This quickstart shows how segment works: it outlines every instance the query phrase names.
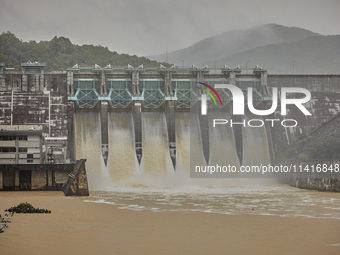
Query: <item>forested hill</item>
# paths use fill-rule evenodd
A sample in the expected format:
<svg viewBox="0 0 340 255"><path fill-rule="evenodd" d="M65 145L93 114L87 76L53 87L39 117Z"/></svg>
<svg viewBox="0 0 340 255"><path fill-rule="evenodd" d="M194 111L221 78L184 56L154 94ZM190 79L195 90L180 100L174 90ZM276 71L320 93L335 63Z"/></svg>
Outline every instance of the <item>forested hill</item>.
<svg viewBox="0 0 340 255"><path fill-rule="evenodd" d="M142 64L146 67L159 67L159 62L150 60L144 57L139 57L126 54L119 54L115 51L111 51L106 47L101 46L85 45L79 46L71 43L70 39L63 37L55 37L49 41L40 41L38 44L36 41L24 42L16 37L15 35L9 32L0 34L0 62L6 63L6 67L13 67L20 70L20 62L35 61L47 64L45 70L50 71L63 71L71 67L76 64L80 66L93 66L97 64L103 67L109 64L113 66L126 66L129 64L136 67Z"/></svg>

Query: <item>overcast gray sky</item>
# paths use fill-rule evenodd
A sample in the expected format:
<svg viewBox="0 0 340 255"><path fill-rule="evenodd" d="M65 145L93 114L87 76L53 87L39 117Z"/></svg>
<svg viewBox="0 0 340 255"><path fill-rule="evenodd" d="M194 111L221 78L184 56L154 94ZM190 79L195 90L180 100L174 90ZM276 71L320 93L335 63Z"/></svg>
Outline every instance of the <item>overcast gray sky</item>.
<svg viewBox="0 0 340 255"><path fill-rule="evenodd" d="M0 0L0 33L7 31L14 33L19 38L25 41L34 40L51 40L55 35L68 37L74 44L90 44L106 46L111 50L121 53L135 54L139 56L164 53L168 47L169 52L178 49L186 47L204 38L234 29L245 29L254 26L269 23L275 23L288 26L295 26L307 29L323 34L340 34L340 0L220 0L66 0Z"/></svg>

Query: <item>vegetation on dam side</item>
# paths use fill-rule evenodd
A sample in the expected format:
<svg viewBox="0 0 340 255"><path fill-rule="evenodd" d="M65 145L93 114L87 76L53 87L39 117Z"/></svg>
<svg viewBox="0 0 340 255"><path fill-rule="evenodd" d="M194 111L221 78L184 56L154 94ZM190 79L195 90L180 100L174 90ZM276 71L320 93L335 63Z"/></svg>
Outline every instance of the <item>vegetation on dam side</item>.
<svg viewBox="0 0 340 255"><path fill-rule="evenodd" d="M326 121L322 123L310 133L306 136L302 137L298 140L286 148L276 153L276 162L291 161L299 162L308 161L326 161L339 160L340 156L340 114L338 113L333 117Z"/></svg>
<svg viewBox="0 0 340 255"><path fill-rule="evenodd" d="M308 136L304 138L297 141L293 144L276 155L276 159L278 162L283 161L287 161L287 160L291 161L300 162L307 161L330 160L336 159L340 158L340 138L335 137L331 136L324 135L317 137L312 136Z"/></svg>

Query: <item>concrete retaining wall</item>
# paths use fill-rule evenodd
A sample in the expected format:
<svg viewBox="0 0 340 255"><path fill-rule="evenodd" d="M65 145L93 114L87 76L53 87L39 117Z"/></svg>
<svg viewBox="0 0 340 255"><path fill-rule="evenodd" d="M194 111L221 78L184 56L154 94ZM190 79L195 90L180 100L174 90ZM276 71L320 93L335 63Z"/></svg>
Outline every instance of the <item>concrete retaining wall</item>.
<svg viewBox="0 0 340 255"><path fill-rule="evenodd" d="M329 171L326 173L311 173L311 171L307 172L293 174L291 178L287 181L289 185L297 188L314 190L323 191L340 192L340 173L337 169L336 171ZM302 167L309 166L310 171L312 165L316 166L317 164L322 165L326 165L328 169L332 168L334 170L336 166L338 170L340 166L340 161L335 160L335 161L314 162L310 162L302 163Z"/></svg>
<svg viewBox="0 0 340 255"><path fill-rule="evenodd" d="M87 177L85 167L85 160L79 160L74 164L43 164L21 165L1 165L0 172L0 190L64 190L63 187L68 182L69 186L76 185L73 193L68 195L88 195ZM27 174L28 172L30 177L26 184L23 180L23 172ZM70 182L70 176L72 176L72 180Z"/></svg>

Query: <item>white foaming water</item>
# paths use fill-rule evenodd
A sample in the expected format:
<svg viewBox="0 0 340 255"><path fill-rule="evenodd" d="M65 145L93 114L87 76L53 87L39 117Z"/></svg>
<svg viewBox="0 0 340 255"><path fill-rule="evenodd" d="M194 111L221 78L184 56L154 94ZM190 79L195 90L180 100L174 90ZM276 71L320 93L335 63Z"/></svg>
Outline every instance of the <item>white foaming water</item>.
<svg viewBox="0 0 340 255"><path fill-rule="evenodd" d="M204 156L203 147L202 137L199 122L198 116L196 115L191 115L190 118L190 164L194 166L205 166L208 164L207 163Z"/></svg>
<svg viewBox="0 0 340 255"><path fill-rule="evenodd" d="M209 165L215 165L217 164L221 166L229 166L227 165L236 166L239 170L240 165L237 153L234 135L233 128L227 125L218 125L215 127L209 126L209 140L210 154ZM213 123L213 119L230 119L229 113L219 113L211 112L208 117L209 119L209 123Z"/></svg>
<svg viewBox="0 0 340 255"><path fill-rule="evenodd" d="M142 112L142 134L143 154L141 162L141 172L144 174L148 174L157 175L164 172L173 173L174 171L173 165L170 156L168 139L166 119L164 112Z"/></svg>
<svg viewBox="0 0 340 255"><path fill-rule="evenodd" d="M107 171L102 157L101 150L101 134L100 117L99 113L93 112L77 112L74 117L75 131L76 153L76 158L79 159L86 158L86 165L88 181L89 187L91 190L100 189L104 186L111 186L107 181Z"/></svg>
<svg viewBox="0 0 340 255"><path fill-rule="evenodd" d="M119 188L112 191L100 191L92 192L91 196L86 202L104 203L116 206L120 209L135 210L137 211L146 210L157 212L175 211L180 212L194 212L213 213L237 215L243 214L266 215L285 217L322 218L340 219L340 193L328 193L306 190L301 190L284 185L274 185L264 186L248 185L244 186L234 185L228 187L204 187L200 186L190 187L154 188L150 187L146 188L141 187L135 188Z"/></svg>
<svg viewBox="0 0 340 255"><path fill-rule="evenodd" d="M242 129L243 151L243 156L242 165L255 166L263 165L271 163L269 150L268 139L265 126L261 127L249 127L247 124L246 127ZM255 119L259 117L254 115L250 113L246 113L245 118L246 124L249 119Z"/></svg>
<svg viewBox="0 0 340 255"><path fill-rule="evenodd" d="M175 122L176 140L176 172L185 172L185 173L189 172L190 166L190 113L186 112L179 112L177 113L176 114Z"/></svg>
<svg viewBox="0 0 340 255"><path fill-rule="evenodd" d="M127 181L127 179L136 174L139 170L139 166L135 151L135 145L134 126L132 117L132 113L118 112L112 112L108 114L108 123L109 145L108 167L108 171L111 178L114 184L123 183Z"/></svg>
<svg viewBox="0 0 340 255"><path fill-rule="evenodd" d="M242 185L253 182L245 179L216 178L212 179L190 179L190 159L192 164L204 166L206 162L203 153L203 147L198 117L193 115L190 121L190 113L176 113L176 120L176 171L175 171L170 157L165 115L164 113L153 113L147 112L142 114L143 144L143 155L140 167L135 154L134 133L134 125L131 113L121 112L109 113L108 119L109 137L109 154L107 168L104 163L101 154L100 113L88 112L80 112L75 115L77 154L77 158L87 158L86 164L90 190L111 190L116 187L124 185L128 187L156 187L160 188L179 187L191 190L198 186L204 186L208 187L219 186ZM217 128L209 130L210 142L210 164L229 165L240 166L236 153L235 142L232 128L223 126L223 130ZM247 136L259 135L255 132ZM210 120L215 117L211 115Z"/></svg>
<svg viewBox="0 0 340 255"><path fill-rule="evenodd" d="M179 139L179 153L181 153L179 163L176 168L180 170L176 172L170 157L166 120L164 113L153 113L147 112L142 114L143 144L143 153L139 172L129 180L127 188L145 188L149 189L156 188L163 188L180 187L185 186L189 178L189 171L184 167L189 166L189 159L188 155L189 145L189 141L185 139L188 137L188 133L185 132L188 128L188 120L185 119L185 115L175 118L181 120L175 126L184 131L180 135L177 131L176 135Z"/></svg>
<svg viewBox="0 0 340 255"><path fill-rule="evenodd" d="M155 212L172 211L235 214L275 215L285 217L309 217L340 219L340 194L332 193L323 193L312 191L295 189L286 185L262 185L254 186L254 179L246 181L242 179L189 179L189 151L197 155L196 160L202 164L206 164L204 159L200 131L197 117L194 125L190 122L188 113L176 113L177 166L178 171L174 172L169 152L165 118L163 113L143 113L143 158L141 172L136 162L134 142L133 121L130 113L109 113L109 152L108 169L104 164L101 153L100 118L98 113L83 112L75 115L77 158L87 158L86 165L91 196L85 202L105 203L122 209L139 211L148 210ZM258 164L269 159L269 152L265 129L244 129L244 161L248 164ZM221 157L229 158L225 163L237 159L236 152L231 149L235 146L233 142L232 130L228 130L226 134L221 134L219 130L210 132L210 145L217 143L221 147L231 143L231 147L223 148L224 152L216 150L211 146L211 164ZM189 138L195 138L190 147ZM124 185L118 185L121 180L125 180Z"/></svg>

